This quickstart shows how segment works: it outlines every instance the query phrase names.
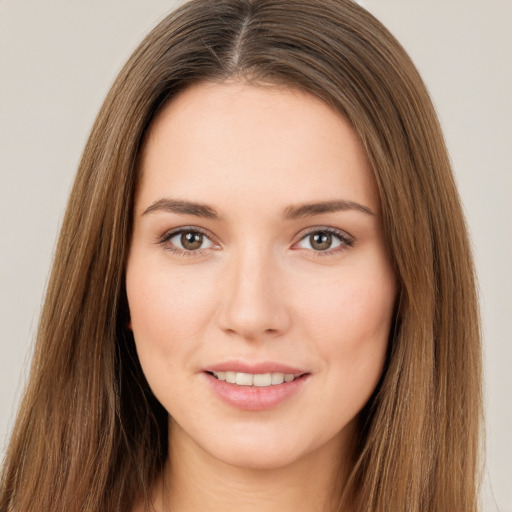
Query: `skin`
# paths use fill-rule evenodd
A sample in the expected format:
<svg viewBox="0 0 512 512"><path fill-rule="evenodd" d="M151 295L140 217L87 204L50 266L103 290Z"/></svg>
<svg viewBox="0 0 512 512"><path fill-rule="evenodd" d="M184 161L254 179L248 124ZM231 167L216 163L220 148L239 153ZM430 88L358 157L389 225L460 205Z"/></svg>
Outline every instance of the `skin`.
<svg viewBox="0 0 512 512"><path fill-rule="evenodd" d="M295 90L230 82L195 84L165 106L152 124L140 158L141 182L136 196L133 237L127 267L126 281L133 333L142 367L153 392L170 414L170 458L162 482L155 492L155 508L162 510L233 510L330 510L330 496L351 466L358 414L371 395L382 373L396 294L396 281L385 246L376 184L360 140L346 120L316 98ZM246 362L273 361L299 368L308 374L299 391L279 405L263 411L244 411L222 401L210 388L205 367L233 359ZM164 198L208 205L220 215L218 219L158 208ZM341 200L350 202L350 208L287 218L285 214L298 205ZM181 234L171 234L182 227L203 231L198 250L181 245ZM325 233L326 229L336 230L327 244L316 246L310 235Z"/></svg>

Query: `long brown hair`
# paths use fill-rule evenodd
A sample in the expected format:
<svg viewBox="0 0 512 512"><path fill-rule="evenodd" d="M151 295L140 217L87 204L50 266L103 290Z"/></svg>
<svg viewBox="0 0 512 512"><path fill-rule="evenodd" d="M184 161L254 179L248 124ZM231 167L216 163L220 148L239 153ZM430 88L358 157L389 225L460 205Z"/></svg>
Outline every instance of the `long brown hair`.
<svg viewBox="0 0 512 512"><path fill-rule="evenodd" d="M137 155L146 130L160 107L192 83L238 78L253 83L272 83L299 88L320 98L351 122L364 144L379 190L386 238L400 288L396 318L390 338L387 363L378 388L362 412L356 462L345 490L355 501L357 511L476 512L481 414L481 373L479 325L472 260L465 225L442 134L425 86L403 48L374 17L350 0L192 0L171 14L146 37L122 70L109 93L92 129L68 204L40 322L32 370L3 467L0 494L0 508L6 512L36 510L97 512L130 510L136 500L147 497L149 487L160 472L167 454L167 413L152 395L138 362L131 333L127 327L128 314L124 284L124 270L131 234L133 199L137 181Z"/></svg>

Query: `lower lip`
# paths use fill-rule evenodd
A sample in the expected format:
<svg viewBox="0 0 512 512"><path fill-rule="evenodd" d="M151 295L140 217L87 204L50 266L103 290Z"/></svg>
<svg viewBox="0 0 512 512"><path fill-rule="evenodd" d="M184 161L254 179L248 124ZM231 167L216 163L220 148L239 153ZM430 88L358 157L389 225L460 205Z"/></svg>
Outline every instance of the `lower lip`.
<svg viewBox="0 0 512 512"><path fill-rule="evenodd" d="M241 386L220 380L208 373L205 373L211 388L222 401L240 410L253 411L264 411L276 407L291 398L299 392L308 379L309 375L304 375L296 379L291 382L263 387L251 386Z"/></svg>

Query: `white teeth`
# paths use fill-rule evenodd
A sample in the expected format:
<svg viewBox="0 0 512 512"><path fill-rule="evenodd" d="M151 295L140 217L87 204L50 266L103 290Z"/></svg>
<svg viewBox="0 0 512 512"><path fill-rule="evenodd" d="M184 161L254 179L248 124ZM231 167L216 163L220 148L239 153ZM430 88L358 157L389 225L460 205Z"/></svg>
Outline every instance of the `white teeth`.
<svg viewBox="0 0 512 512"><path fill-rule="evenodd" d="M271 374L271 384L273 385L282 384L284 381L284 373L277 372Z"/></svg>
<svg viewBox="0 0 512 512"><path fill-rule="evenodd" d="M252 374L242 373L237 373L236 376L236 384L239 385L248 386L252 386L253 382L253 376Z"/></svg>
<svg viewBox="0 0 512 512"><path fill-rule="evenodd" d="M254 374L226 371L228 372L212 372L218 379L234 384L244 386L267 387L273 385L278 385L291 382L300 375L286 374L280 372L276 372L263 374Z"/></svg>
<svg viewBox="0 0 512 512"><path fill-rule="evenodd" d="M254 375L253 380L253 385L255 386L262 387L266 387L271 385L272 379L272 375L269 373L265 374L258 374Z"/></svg>

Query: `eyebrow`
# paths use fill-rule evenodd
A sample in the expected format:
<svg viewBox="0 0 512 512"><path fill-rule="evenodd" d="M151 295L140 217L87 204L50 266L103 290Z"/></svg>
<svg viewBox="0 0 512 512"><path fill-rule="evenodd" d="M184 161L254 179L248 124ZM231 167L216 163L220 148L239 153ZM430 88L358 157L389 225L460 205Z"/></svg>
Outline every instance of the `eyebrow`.
<svg viewBox="0 0 512 512"><path fill-rule="evenodd" d="M341 211L358 211L371 216L375 216L375 212L368 207L355 202L342 199L335 200L307 203L289 206L284 211L283 218L286 220L291 220L318 215L325 213ZM141 214L144 215L160 211L179 214L193 215L199 217L216 220L221 220L221 216L215 209L210 206L190 201L166 198L162 198L152 204Z"/></svg>
<svg viewBox="0 0 512 512"><path fill-rule="evenodd" d="M291 220L333 212L342 211L358 211L371 216L375 216L376 215L374 211L368 207L355 202L342 199L338 199L336 200L324 201L320 202L306 203L287 207L284 212L284 218L287 220Z"/></svg>
<svg viewBox="0 0 512 512"><path fill-rule="evenodd" d="M141 214L144 215L160 211L172 213L192 215L209 219L220 220L221 218L220 214L213 208L207 205L188 201L165 198L162 198L152 204Z"/></svg>

